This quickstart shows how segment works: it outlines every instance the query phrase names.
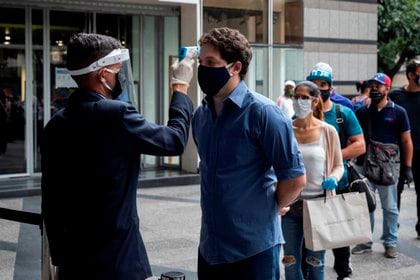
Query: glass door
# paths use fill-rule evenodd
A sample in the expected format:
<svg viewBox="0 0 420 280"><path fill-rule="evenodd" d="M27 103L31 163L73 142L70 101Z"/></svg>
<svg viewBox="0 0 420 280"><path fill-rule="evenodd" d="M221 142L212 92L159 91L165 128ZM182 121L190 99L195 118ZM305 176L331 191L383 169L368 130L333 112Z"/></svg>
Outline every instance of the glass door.
<svg viewBox="0 0 420 280"><path fill-rule="evenodd" d="M148 121L160 124L166 124L168 120L168 111L172 93L169 83L169 72L170 66L177 57L179 46L179 21L178 17L168 17L144 16L142 24L143 28L142 53L143 60L141 66L142 72L141 83L142 94L140 111ZM150 168L157 169L165 167L180 168L180 161L179 157L159 157L146 155L142 155L142 167L146 169Z"/></svg>
<svg viewBox="0 0 420 280"><path fill-rule="evenodd" d="M0 11L0 175L8 174L21 173L26 172L25 139L25 87L26 78L25 57L25 9L1 8Z"/></svg>
<svg viewBox="0 0 420 280"><path fill-rule="evenodd" d="M177 16L118 15L93 12L22 8L1 8L0 13L0 177L4 175L40 172L40 149L42 128L52 115L65 105L69 96L74 92L77 86L70 76L66 67L66 45L71 35L80 32L94 32L112 36L120 40L123 46L129 49L136 89L135 104L139 111L151 122L165 124L168 118L168 110L171 93L169 85L169 66L176 57L179 46L179 20ZM172 166L179 167L179 157L159 157L143 155L142 160L143 167L154 169L163 166Z"/></svg>
<svg viewBox="0 0 420 280"><path fill-rule="evenodd" d="M66 67L66 59L67 47L66 45L70 38L75 33L84 32L88 32L89 30L90 15L88 13L78 12L56 11L50 11L50 38L49 42L50 54L50 71L51 97L50 101L51 115L55 114L59 110L64 107L71 93L74 92L77 87L76 83L71 79Z"/></svg>

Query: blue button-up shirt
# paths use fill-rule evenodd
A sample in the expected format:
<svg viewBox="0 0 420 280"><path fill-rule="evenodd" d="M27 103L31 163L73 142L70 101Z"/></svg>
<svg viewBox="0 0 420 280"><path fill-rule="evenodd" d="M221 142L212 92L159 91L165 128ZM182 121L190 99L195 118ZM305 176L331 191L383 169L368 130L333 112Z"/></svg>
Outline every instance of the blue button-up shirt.
<svg viewBox="0 0 420 280"><path fill-rule="evenodd" d="M248 89L244 82L241 82L224 102L220 113L217 117L211 100L206 97L193 115L193 136L197 146L200 159L202 220L199 250L204 259L211 264L234 262L247 258L284 242L281 230L276 197L276 182L297 177L304 174L303 160L294 137L290 119L280 111L276 105L269 99Z"/></svg>

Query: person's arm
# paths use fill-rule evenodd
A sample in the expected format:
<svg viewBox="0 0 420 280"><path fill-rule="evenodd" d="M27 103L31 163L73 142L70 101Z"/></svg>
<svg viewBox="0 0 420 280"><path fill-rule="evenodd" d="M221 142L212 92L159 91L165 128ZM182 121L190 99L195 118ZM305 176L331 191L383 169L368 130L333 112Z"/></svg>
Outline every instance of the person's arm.
<svg viewBox="0 0 420 280"><path fill-rule="evenodd" d="M345 135L347 136L347 140L346 147L342 149L342 156L344 160L349 160L357 157L365 153L366 151L365 139L364 138L363 131L355 113L352 111L346 110L344 127Z"/></svg>
<svg viewBox="0 0 420 280"><path fill-rule="evenodd" d="M291 204L298 198L306 183L306 175L302 175L291 179L284 180L277 182L276 195L279 209L289 206Z"/></svg>
<svg viewBox="0 0 420 280"><path fill-rule="evenodd" d="M303 163L303 159L298 147L296 139L294 135L291 120L284 115L280 113L279 109L274 105L267 105L262 107L260 114L257 118L260 121L258 126L262 150L271 163L277 178L276 194L279 210L284 207L292 203L299 195L306 183L305 169Z"/></svg>
<svg viewBox="0 0 420 280"><path fill-rule="evenodd" d="M339 136L337 132L334 127L330 127L328 131L329 135L328 137L330 141L329 144L327 154L327 160L330 161L328 165L331 168L327 172L327 176L332 178L338 182L342 178L344 171L344 167L342 153Z"/></svg>
<svg viewBox="0 0 420 280"><path fill-rule="evenodd" d="M413 150L413 145L410 131L406 131L406 132L401 133L402 156L401 162L403 163L405 167L407 167L411 168L412 164Z"/></svg>
<svg viewBox="0 0 420 280"><path fill-rule="evenodd" d="M347 145L346 147L342 149L342 156L344 160L348 160L359 156L360 155L364 154L366 151L365 142L363 134L357 134L359 135L350 136L347 141Z"/></svg>
<svg viewBox="0 0 420 280"><path fill-rule="evenodd" d="M182 84L173 84L172 87L173 92L179 92L187 95L187 93L188 85Z"/></svg>

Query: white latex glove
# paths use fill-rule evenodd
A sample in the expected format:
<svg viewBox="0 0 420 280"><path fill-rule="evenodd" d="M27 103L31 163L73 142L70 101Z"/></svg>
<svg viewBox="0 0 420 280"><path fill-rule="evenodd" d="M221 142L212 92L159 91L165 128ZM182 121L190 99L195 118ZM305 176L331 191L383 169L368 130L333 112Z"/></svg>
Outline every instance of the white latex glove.
<svg viewBox="0 0 420 280"><path fill-rule="evenodd" d="M193 66L195 61L192 57L187 55L180 63L178 59L171 65L170 72L170 82L171 86L175 84L181 84L189 86L189 84L192 78L193 74Z"/></svg>

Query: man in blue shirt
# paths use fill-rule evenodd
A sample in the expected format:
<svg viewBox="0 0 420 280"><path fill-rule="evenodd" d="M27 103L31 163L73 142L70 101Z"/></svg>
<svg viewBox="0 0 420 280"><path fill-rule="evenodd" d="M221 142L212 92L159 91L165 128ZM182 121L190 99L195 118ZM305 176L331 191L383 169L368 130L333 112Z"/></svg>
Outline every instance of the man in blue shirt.
<svg viewBox="0 0 420 280"><path fill-rule="evenodd" d="M280 244L284 243L280 225L279 211L283 210L297 198L306 182L305 171L302 158L295 139L290 119L269 99L248 89L243 79L247 72L252 56L250 44L244 36L236 30L225 28L215 28L201 37L198 76L199 85L206 95L193 117L193 135L200 158L202 219L198 259L198 279L229 279L270 280L279 279L279 258Z"/></svg>
<svg viewBox="0 0 420 280"><path fill-rule="evenodd" d="M344 175L338 183L337 193L344 193L349 191L349 185L346 166L345 162L365 153L365 143L362 130L358 121L353 111L343 105L336 103L332 100L333 87L332 72L332 68L326 63L320 62L315 65L306 79L316 83L321 92L321 96L324 103L324 121L335 127L340 136L342 152L342 156L344 161ZM339 248L333 249L334 259L334 268L338 276L338 280L348 279L352 272L350 253L350 246ZM336 109L340 109L340 113L338 115ZM341 120L341 125L337 122Z"/></svg>
<svg viewBox="0 0 420 280"><path fill-rule="evenodd" d="M351 100L337 92L333 89L330 95L330 98L334 103L342 105L354 111L354 107L352 103L351 104Z"/></svg>
<svg viewBox="0 0 420 280"><path fill-rule="evenodd" d="M391 81L389 77L382 73L378 73L369 80L371 104L356 111L356 115L361 125L366 137L366 142L369 148L370 139L384 143L400 144L402 148L401 159L404 165L411 170L413 152L413 148L408 117L405 109L398 105L388 99L388 94L391 87ZM378 190L383 212L383 230L382 237L385 250L385 257L390 258L397 258L396 246L398 237L398 219L399 213L397 205L397 183L389 185L384 185L378 184L370 180L370 182L375 191ZM351 251L354 253L361 253L371 251L372 242L364 244L359 244ZM374 211L370 215L372 231L374 224Z"/></svg>

